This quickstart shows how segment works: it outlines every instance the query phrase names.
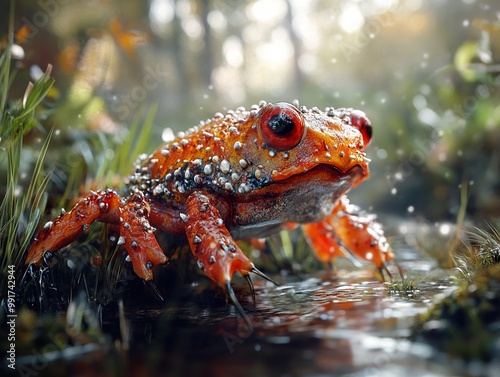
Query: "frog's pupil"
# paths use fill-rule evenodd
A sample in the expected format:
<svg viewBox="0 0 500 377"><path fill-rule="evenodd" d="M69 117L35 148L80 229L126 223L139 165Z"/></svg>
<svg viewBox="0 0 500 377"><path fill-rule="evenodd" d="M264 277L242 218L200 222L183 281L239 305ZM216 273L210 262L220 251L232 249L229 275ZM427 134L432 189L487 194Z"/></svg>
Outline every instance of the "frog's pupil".
<svg viewBox="0 0 500 377"><path fill-rule="evenodd" d="M274 116L269 119L268 124L269 128L277 135L283 136L287 134L292 131L294 127L294 123L290 116L283 113L281 113Z"/></svg>

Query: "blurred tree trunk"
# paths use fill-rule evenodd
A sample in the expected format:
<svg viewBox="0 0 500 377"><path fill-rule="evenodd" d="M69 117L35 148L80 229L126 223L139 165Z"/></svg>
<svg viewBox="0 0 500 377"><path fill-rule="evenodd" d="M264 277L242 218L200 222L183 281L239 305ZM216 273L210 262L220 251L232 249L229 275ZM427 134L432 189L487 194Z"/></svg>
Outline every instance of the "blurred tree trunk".
<svg viewBox="0 0 500 377"><path fill-rule="evenodd" d="M292 43L293 49L293 85L295 90L298 91L302 88L304 79L301 69L300 69L298 61L301 55L301 42L295 31L293 24L293 8L289 0L286 1L287 7L287 13L285 21L287 30L288 30L290 39Z"/></svg>
<svg viewBox="0 0 500 377"><path fill-rule="evenodd" d="M200 17L202 21L204 33L203 34L203 39L204 43L202 52L201 65L200 69L202 78L202 82L208 87L211 83L211 76L214 68L213 64L212 49L212 39L211 30L210 26L208 22L208 15L211 8L210 4L210 0L199 0Z"/></svg>
<svg viewBox="0 0 500 377"><path fill-rule="evenodd" d="M180 98L181 102L188 99L191 93L191 86L189 81L185 63L184 62L184 52L182 46L182 28L180 20L178 16L177 6L178 0L173 0L174 6L174 17L172 21L173 30L172 41L173 61L177 72L178 84L178 92L176 93Z"/></svg>

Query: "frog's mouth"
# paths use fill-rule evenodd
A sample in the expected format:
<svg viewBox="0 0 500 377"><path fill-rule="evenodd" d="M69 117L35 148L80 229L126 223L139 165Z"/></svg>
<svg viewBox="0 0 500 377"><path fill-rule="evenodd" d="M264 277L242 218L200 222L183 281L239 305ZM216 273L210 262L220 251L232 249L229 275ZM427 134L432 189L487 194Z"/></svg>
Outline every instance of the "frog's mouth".
<svg viewBox="0 0 500 377"><path fill-rule="evenodd" d="M311 169L291 176L287 180L275 182L281 186L293 186L292 191L298 187L304 188L310 186L316 185L328 192L345 192L358 184L368 176L367 171L358 165L353 166L345 172L343 172L333 165L327 164L319 164Z"/></svg>
<svg viewBox="0 0 500 377"><path fill-rule="evenodd" d="M323 183L328 186L332 186L331 190L336 191L339 189L343 189L346 182L349 182L349 187L344 190L346 191L351 187L355 186L365 179L369 178L369 172L366 167L359 165L354 165L345 171L341 171L336 165L327 163L320 163L315 166L305 170L294 172L287 177L276 177L279 179L274 179L271 184L276 184L282 186L309 185L314 183L320 185Z"/></svg>
<svg viewBox="0 0 500 377"><path fill-rule="evenodd" d="M243 198L233 203L233 214L234 228L230 230L242 238L260 236L274 232L284 223L290 222L295 223L307 223L320 221L330 214L337 200L352 187L366 176L366 171L360 166L355 166L343 173L333 166L326 164L321 164L307 171L291 176L287 180L271 182L263 188L256 190L249 196Z"/></svg>
<svg viewBox="0 0 500 377"><path fill-rule="evenodd" d="M326 164L320 164L309 170L290 176L285 180L279 181L269 181L259 189L255 189L247 196L240 198L242 202L252 202L256 203L256 207L260 206L264 208L277 202L279 206L293 207L299 203L303 203L308 201L329 202L334 202L342 195L358 184L368 176L367 171L357 164L344 173L332 165Z"/></svg>

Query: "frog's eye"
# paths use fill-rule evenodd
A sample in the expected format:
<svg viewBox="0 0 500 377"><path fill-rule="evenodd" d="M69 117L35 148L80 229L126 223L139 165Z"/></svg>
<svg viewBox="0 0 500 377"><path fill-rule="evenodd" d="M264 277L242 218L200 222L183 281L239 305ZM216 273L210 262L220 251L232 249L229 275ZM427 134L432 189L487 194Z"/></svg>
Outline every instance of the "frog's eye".
<svg viewBox="0 0 500 377"><path fill-rule="evenodd" d="M371 122L365 114L365 113L359 110L353 110L350 114L351 124L355 127L361 132L363 138L364 144L365 149L370 142L372 137L372 127Z"/></svg>
<svg viewBox="0 0 500 377"><path fill-rule="evenodd" d="M270 104L264 108L260 122L260 126L263 138L268 146L277 150L287 150L295 147L301 141L305 131L305 127L303 118L299 111L292 105L285 103L277 103L275 104Z"/></svg>

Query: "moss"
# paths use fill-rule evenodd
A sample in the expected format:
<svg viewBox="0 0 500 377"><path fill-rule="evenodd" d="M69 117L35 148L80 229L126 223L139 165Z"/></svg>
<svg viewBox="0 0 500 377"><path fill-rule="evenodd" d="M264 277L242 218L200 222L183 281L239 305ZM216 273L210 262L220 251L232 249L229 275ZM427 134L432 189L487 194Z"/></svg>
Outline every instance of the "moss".
<svg viewBox="0 0 500 377"><path fill-rule="evenodd" d="M413 337L416 341L428 343L436 349L452 357L460 358L468 361L473 360L490 361L499 355L500 325L500 264L496 255L498 251L498 231L493 229L492 233L481 231L477 233L475 251L474 260L476 261L468 272L467 279L463 279L459 288L434 305L428 312L421 316L413 330Z"/></svg>

